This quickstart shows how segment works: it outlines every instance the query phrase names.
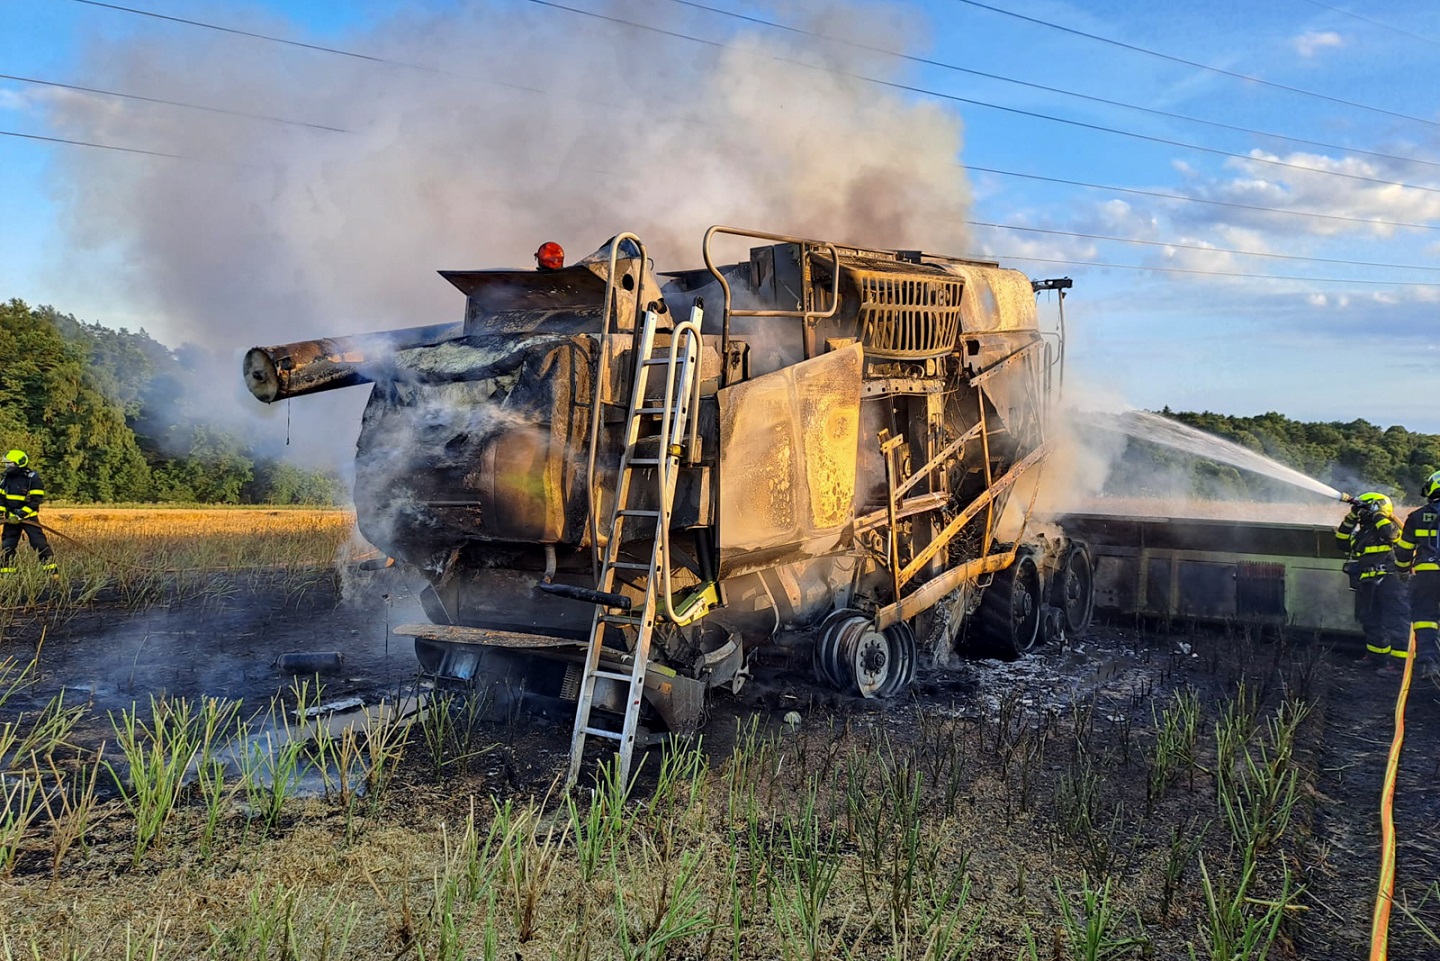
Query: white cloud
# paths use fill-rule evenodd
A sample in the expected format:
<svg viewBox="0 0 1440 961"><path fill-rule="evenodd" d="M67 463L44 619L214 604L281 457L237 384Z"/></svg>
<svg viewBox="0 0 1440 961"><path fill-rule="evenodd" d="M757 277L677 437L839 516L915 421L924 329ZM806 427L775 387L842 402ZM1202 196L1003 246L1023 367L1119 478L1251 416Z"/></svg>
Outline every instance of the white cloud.
<svg viewBox="0 0 1440 961"><path fill-rule="evenodd" d="M1354 219L1299 218L1260 211L1230 210L1214 214L1214 219L1264 229L1327 236L1358 233L1374 237L1391 237L1398 229L1378 222L1422 223L1440 220L1440 190L1424 176L1392 170L1376 161L1351 155L1338 157L1300 152L1281 155L1254 150L1249 159L1231 159L1225 165L1237 174L1229 180L1195 180L1194 195L1222 201Z"/></svg>
<svg viewBox="0 0 1440 961"><path fill-rule="evenodd" d="M1344 40L1339 34L1333 31L1309 31L1293 39L1291 43L1294 48L1302 57L1309 58L1315 56L1322 48L1338 48L1344 45Z"/></svg>

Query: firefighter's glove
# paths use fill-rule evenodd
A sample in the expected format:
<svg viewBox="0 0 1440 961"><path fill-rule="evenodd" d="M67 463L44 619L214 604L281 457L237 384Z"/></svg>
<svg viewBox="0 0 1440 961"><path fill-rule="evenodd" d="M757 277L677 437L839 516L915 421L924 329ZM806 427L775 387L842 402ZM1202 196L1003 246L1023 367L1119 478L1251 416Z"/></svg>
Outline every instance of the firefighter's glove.
<svg viewBox="0 0 1440 961"><path fill-rule="evenodd" d="M17 524L22 523L22 517L14 512L7 512L5 516L4 522L8 524Z"/></svg>

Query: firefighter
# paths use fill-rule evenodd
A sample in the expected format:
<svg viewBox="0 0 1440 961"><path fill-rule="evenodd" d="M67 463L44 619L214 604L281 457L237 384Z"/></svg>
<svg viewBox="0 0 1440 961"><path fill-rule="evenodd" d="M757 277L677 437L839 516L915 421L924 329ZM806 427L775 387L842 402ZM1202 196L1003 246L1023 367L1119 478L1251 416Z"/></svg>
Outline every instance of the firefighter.
<svg viewBox="0 0 1440 961"><path fill-rule="evenodd" d="M3 533L0 537L0 574L14 574L16 553L23 532L36 552L44 570L54 571L56 567L51 548L38 520L38 513L45 494L39 475L29 467L29 457L23 450L11 449L4 456L0 485L5 497L3 524Z"/></svg>
<svg viewBox="0 0 1440 961"><path fill-rule="evenodd" d="M1427 502L1409 514L1395 548L1396 566L1410 576L1410 608L1418 655L1416 669L1420 674L1440 680L1440 470L1429 475L1420 489Z"/></svg>
<svg viewBox="0 0 1440 961"><path fill-rule="evenodd" d="M564 268L564 251L560 244L553 242L546 242L539 247L534 255L537 263L537 270L544 272L558 270Z"/></svg>
<svg viewBox="0 0 1440 961"><path fill-rule="evenodd" d="M1352 499L1350 510L1335 531L1336 543L1347 555L1347 568L1355 595L1355 617L1364 630L1367 659L1378 658L1382 660L1381 673L1393 673L1399 670L1395 658L1405 658L1408 651L1409 614L1405 591L1398 573L1394 548L1402 533L1394 520L1392 503L1386 495L1368 491Z"/></svg>

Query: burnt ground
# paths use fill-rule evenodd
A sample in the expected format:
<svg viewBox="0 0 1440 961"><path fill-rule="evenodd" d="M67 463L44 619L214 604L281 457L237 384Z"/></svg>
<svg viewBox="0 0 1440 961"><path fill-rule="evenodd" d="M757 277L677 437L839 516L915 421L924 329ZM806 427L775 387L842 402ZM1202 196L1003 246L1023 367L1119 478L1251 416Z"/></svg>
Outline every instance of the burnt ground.
<svg viewBox="0 0 1440 961"><path fill-rule="evenodd" d="M725 755L744 724L818 742L847 738L922 741L939 720L979 730L980 739L1010 726L1063 729L1058 720L1084 713L1100 741L1125 752L1127 768L1143 781L1143 768L1128 757L1133 745L1137 755L1157 709L1183 688L1221 700L1244 678L1272 706L1286 692L1315 703L1304 759L1313 776L1305 788L1292 867L1306 886L1304 915L1291 921L1287 955L1305 958L1361 957L1367 949L1379 854L1378 804L1399 680L1355 659L1359 643L1348 639L1256 638L1239 633L1128 622L1097 624L1086 637L1014 663L963 660L921 673L914 698L886 704L816 690L803 677L773 678L717 702L704 739L715 758ZM344 668L325 677L325 699L390 700L414 682L415 666L410 640L390 635L391 626L424 619L416 600L395 582L378 578L352 585L349 600L338 582L328 581L300 595L247 587L140 612L95 609L61 623L23 622L5 638L0 655L26 659L39 649L39 676L0 709L0 722L37 709L63 689L68 705L85 701L90 709L77 737L103 740L108 732L107 714L153 696L238 698L260 710L294 683L275 663L280 654L343 651ZM1433 889L1440 872L1440 688L1417 679L1411 694L1395 809L1398 837L1397 895L1401 905L1434 930L1440 930L1440 905ZM503 745L488 755L456 793L544 793L564 767L569 720L558 715L549 721L507 720L490 733ZM1391 922L1392 957L1440 959L1440 949L1398 908ZM1178 825L1217 819L1214 798L1192 788L1167 809ZM1067 756L1053 744L1046 759L1052 786ZM801 714L798 729L782 720L791 711Z"/></svg>

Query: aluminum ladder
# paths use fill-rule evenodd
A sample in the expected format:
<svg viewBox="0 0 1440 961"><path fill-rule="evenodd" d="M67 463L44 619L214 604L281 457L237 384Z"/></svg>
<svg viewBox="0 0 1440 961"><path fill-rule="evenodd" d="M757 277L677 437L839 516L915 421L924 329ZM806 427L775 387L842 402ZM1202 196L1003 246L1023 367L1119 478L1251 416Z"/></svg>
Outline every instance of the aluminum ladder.
<svg viewBox="0 0 1440 961"><path fill-rule="evenodd" d="M616 603L597 602L579 689L566 784L567 791L578 782L587 737L616 740L620 783L627 784L638 724L651 642L657 616L675 614L669 591L669 525L686 430L691 414L700 348L701 307L695 306L689 319L674 326L667 349L655 350L658 316L648 310L635 344L635 367L609 530L603 549L595 590ZM617 731L595 725L593 707L597 682L602 679L627 686L622 728ZM648 562L620 559L628 523L653 523ZM616 591L618 575L642 574L645 578L644 598L637 605ZM654 507L638 507L636 471L655 471ZM628 652L603 646L609 630L618 628L630 643ZM650 396L650 373L656 369L664 370L664 388L657 396ZM659 417L659 432L642 435L642 429ZM666 588L658 587L663 576Z"/></svg>

